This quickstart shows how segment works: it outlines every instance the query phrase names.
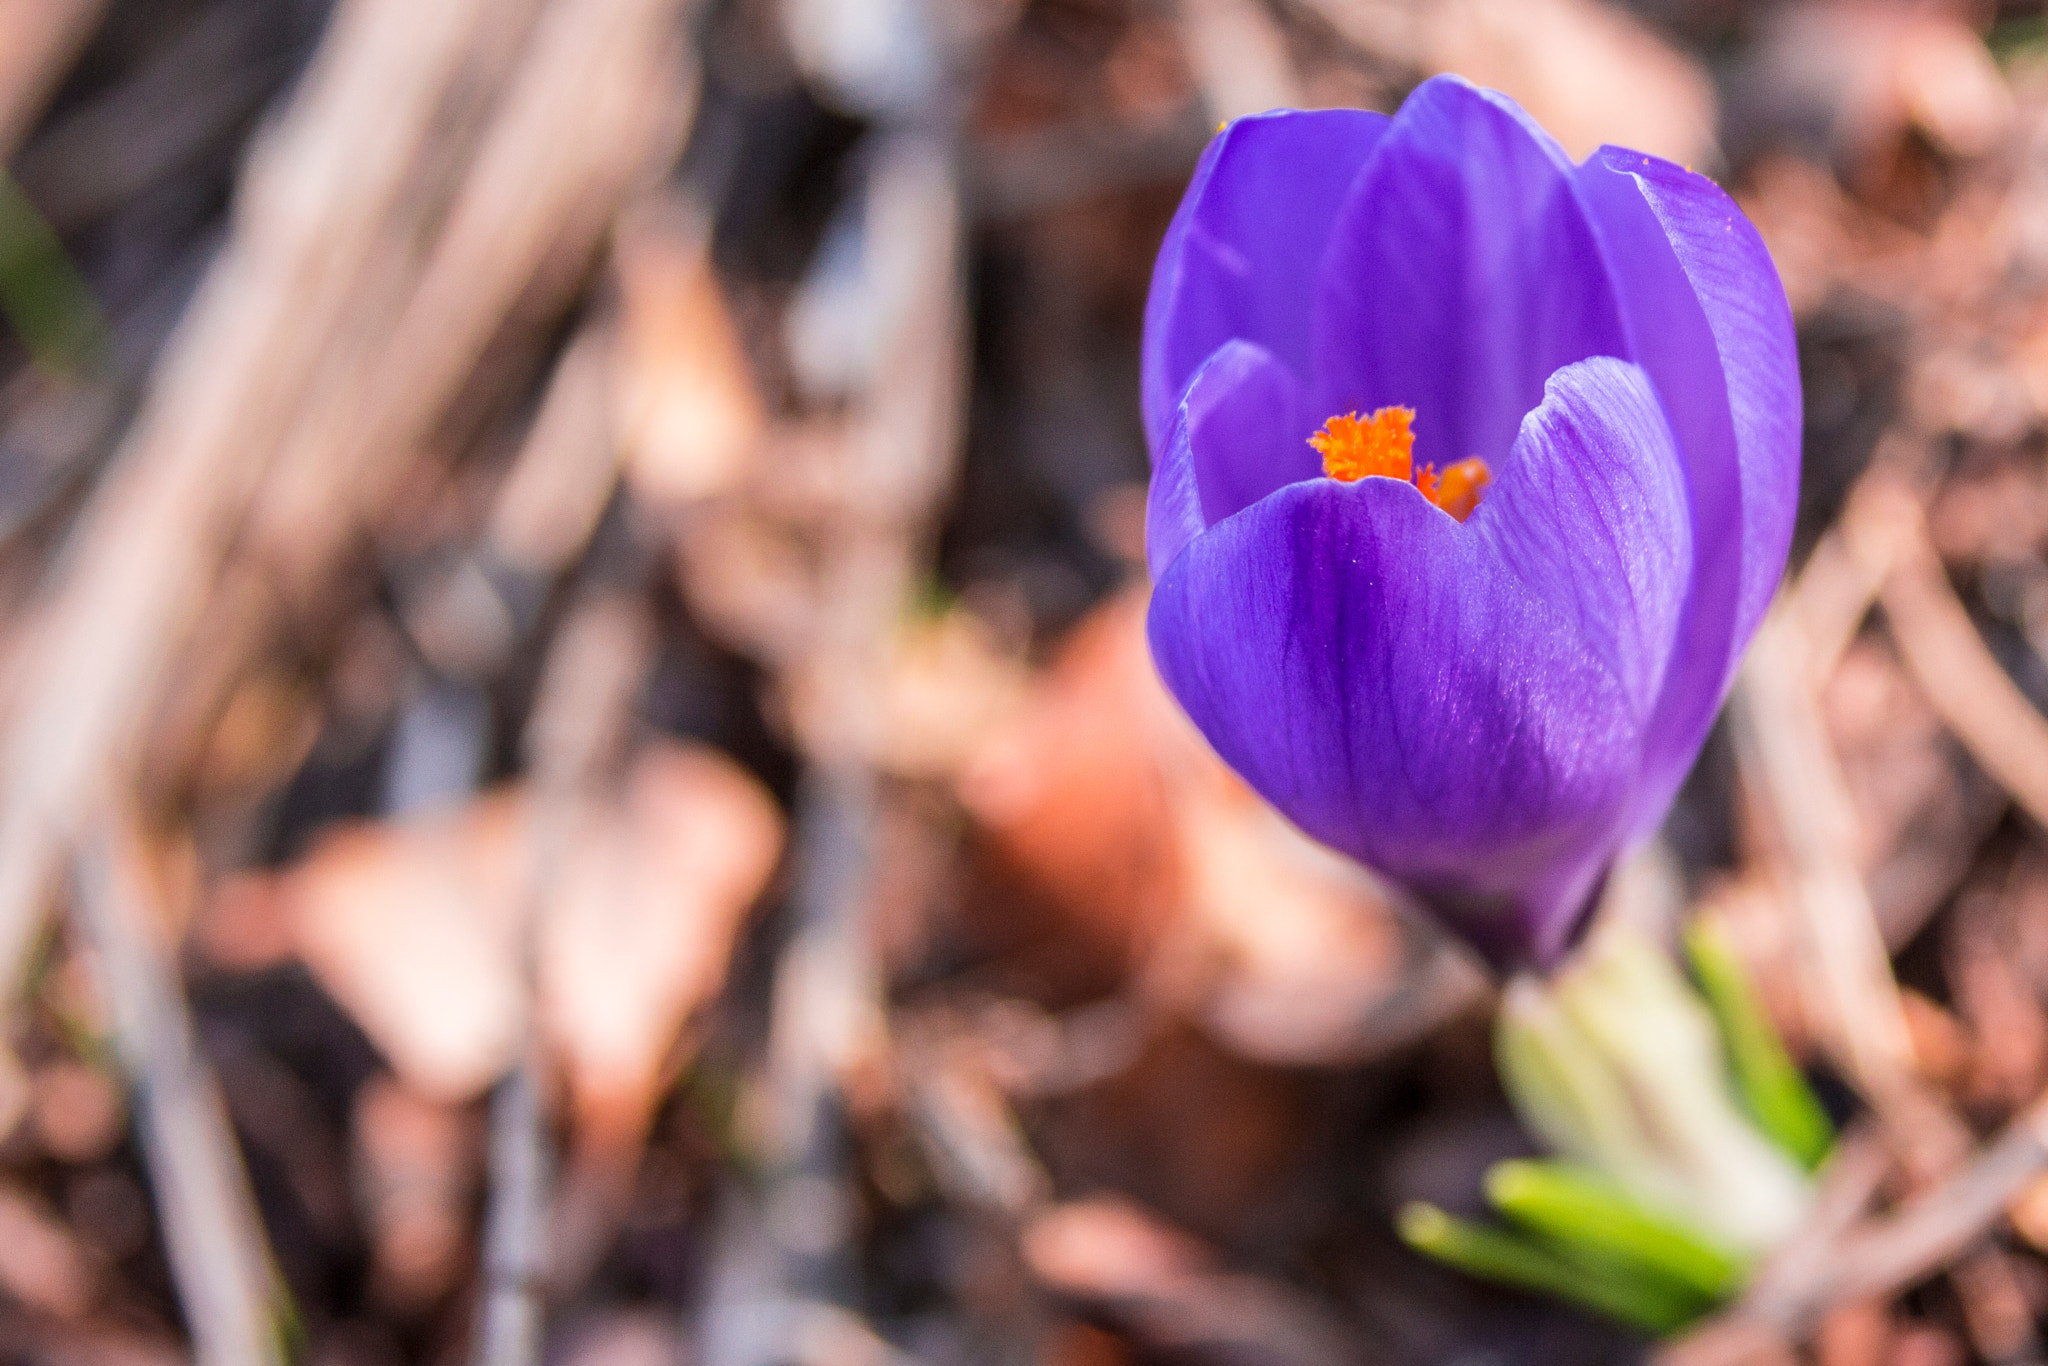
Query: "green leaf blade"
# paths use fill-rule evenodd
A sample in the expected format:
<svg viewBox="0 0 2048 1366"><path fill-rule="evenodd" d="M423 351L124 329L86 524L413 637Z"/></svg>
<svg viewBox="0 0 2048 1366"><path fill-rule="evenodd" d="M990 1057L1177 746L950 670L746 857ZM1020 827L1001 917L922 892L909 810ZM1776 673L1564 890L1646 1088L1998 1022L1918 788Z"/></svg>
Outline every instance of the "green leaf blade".
<svg viewBox="0 0 2048 1366"><path fill-rule="evenodd" d="M1835 1128L1766 1014L1734 950L1708 922L1695 920L1685 933L1686 952L1722 1034L1738 1094L1754 1122L1778 1146L1810 1172L1817 1170L1834 1146Z"/></svg>
<svg viewBox="0 0 2048 1366"><path fill-rule="evenodd" d="M1525 1235L1461 1220L1427 1203L1411 1202L1401 1210L1397 1224L1403 1240L1416 1251L1478 1278L1555 1297L1612 1320L1656 1335L1666 1334L1686 1325L1710 1305L1671 1283L1578 1264Z"/></svg>
<svg viewBox="0 0 2048 1366"><path fill-rule="evenodd" d="M1565 1256L1590 1263L1626 1266L1637 1273L1665 1278L1705 1301L1720 1301L1739 1291L1749 1271L1745 1260L1677 1218L1645 1206L1614 1182L1577 1163L1513 1159L1495 1164L1486 1177L1489 1201L1508 1219L1559 1247Z"/></svg>

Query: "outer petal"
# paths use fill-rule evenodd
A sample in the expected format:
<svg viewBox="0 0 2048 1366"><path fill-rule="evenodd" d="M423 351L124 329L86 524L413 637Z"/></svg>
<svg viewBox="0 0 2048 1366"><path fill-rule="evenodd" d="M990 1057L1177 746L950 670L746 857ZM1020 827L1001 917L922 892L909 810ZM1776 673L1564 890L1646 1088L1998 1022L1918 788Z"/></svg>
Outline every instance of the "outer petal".
<svg viewBox="0 0 2048 1366"><path fill-rule="evenodd" d="M1602 358L1560 371L1527 421L1492 495L1463 526L1428 504L1411 485L1382 479L1293 483L1194 538L1159 580L1148 625L1155 658L1169 687L1226 761L1308 833L1406 882L1499 959L1549 958L1562 947L1609 854L1636 779L1641 740L1686 589L1689 543L1682 480L1670 432L1646 375L1627 363Z"/></svg>
<svg viewBox="0 0 2048 1366"><path fill-rule="evenodd" d="M1389 122L1384 114L1358 110L1282 111L1237 120L1212 141L1202 158L1157 257L1146 311L1142 380L1146 432L1154 453L1161 452L1176 406L1194 372L1223 342L1237 337L1259 344L1301 376L1309 373L1310 309L1316 271L1340 203Z"/></svg>
<svg viewBox="0 0 2048 1366"><path fill-rule="evenodd" d="M1601 254L1573 189L1570 159L1511 100L1453 77L1437 77L1410 94L1352 189L1330 235L1314 306L1313 393L1324 414L1402 404L1416 409L1416 460L1445 465L1475 453L1498 465L1555 369L1591 355L1625 355L1623 334Z"/></svg>
<svg viewBox="0 0 2048 1366"><path fill-rule="evenodd" d="M1634 355L1655 380L1678 437L1684 461L1699 559L1688 615L1650 734L1636 827L1645 829L1660 819L1705 736L1741 655L1782 574L1796 513L1802 410L1792 318L1781 283L1760 237L1732 201L1712 182L1662 160L1608 147L1587 161L1577 179L1610 260Z"/></svg>

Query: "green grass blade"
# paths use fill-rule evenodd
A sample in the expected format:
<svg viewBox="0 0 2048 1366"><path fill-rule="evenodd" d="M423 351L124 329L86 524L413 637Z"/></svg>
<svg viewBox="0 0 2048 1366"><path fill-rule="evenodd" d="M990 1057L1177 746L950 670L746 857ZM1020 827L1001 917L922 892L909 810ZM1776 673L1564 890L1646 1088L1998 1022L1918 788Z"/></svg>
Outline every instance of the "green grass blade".
<svg viewBox="0 0 2048 1366"><path fill-rule="evenodd" d="M84 372L103 365L108 347L107 328L96 303L55 233L10 175L0 168L0 307L38 364L66 375Z"/></svg>
<svg viewBox="0 0 2048 1366"><path fill-rule="evenodd" d="M1645 1207L1614 1182L1576 1163L1513 1159L1495 1164L1486 1175L1487 1197L1504 1216L1557 1246L1568 1258L1603 1265L1617 1265L1668 1279L1704 1300L1724 1300L1740 1288L1749 1270L1741 1257L1721 1247L1682 1221Z"/></svg>
<svg viewBox="0 0 2048 1366"><path fill-rule="evenodd" d="M1809 1172L1816 1170L1834 1146L1835 1133L1831 1122L1768 1018L1735 952L1707 922L1696 919L1688 928L1685 939L1687 953L1718 1024L1730 1061L1736 1086L1745 1108L1760 1129Z"/></svg>
<svg viewBox="0 0 2048 1366"><path fill-rule="evenodd" d="M1656 1334L1671 1332L1695 1318L1707 1304L1671 1285L1579 1265L1523 1235L1456 1218L1434 1206L1415 1201L1402 1208L1397 1225L1402 1238L1415 1250L1478 1278L1549 1295L1621 1323Z"/></svg>

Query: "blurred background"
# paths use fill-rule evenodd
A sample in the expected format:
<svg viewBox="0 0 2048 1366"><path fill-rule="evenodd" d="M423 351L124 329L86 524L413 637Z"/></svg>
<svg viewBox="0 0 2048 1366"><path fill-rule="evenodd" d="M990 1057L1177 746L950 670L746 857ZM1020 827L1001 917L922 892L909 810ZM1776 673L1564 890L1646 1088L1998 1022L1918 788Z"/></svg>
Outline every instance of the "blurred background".
<svg viewBox="0 0 2048 1366"><path fill-rule="evenodd" d="M0 1353L7 1361L221 1366L889 1364L1816 1362L1830 1366L2041 1362L2048 1301L2048 83L2048 27L2037 4L1925 0L0 0L0 1263ZM1579 156L1613 140L1719 176L1764 232L1798 316L1808 443L1795 574L1661 840L1615 879L1631 915L1713 917L1747 959L1780 1026L1850 1128L1794 1270L1698 1339L1662 1347L1424 1264L1390 1230L1403 1200L1474 1209L1486 1163L1528 1149L1493 1078L1488 979L1350 868L1297 837L1222 769L1162 695L1144 651L1138 338L1153 255L1197 155L1221 120L1281 105L1376 107L1444 70L1507 90Z"/></svg>

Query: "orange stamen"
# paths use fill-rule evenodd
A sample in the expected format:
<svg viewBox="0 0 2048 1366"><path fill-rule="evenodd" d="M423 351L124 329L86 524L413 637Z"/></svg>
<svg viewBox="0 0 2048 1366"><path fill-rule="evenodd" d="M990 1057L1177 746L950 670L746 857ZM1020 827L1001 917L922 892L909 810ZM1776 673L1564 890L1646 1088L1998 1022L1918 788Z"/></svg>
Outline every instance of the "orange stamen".
<svg viewBox="0 0 2048 1366"><path fill-rule="evenodd" d="M1490 468L1482 458L1474 456L1457 462L1447 468L1439 481L1433 479L1433 487L1423 490L1432 502L1461 522L1467 519L1476 508L1491 480Z"/></svg>
<svg viewBox="0 0 2048 1366"><path fill-rule="evenodd" d="M1491 481L1490 469L1483 459L1475 456L1456 462L1439 475L1433 464L1414 474L1412 464L1414 410L1404 407L1380 408L1362 421L1355 412L1330 418L1308 441L1321 456L1325 474L1344 483L1375 476L1411 481L1430 502L1462 522L1471 515Z"/></svg>
<svg viewBox="0 0 2048 1366"><path fill-rule="evenodd" d="M1356 413L1331 417L1320 431L1309 437L1309 443L1321 456L1325 474L1344 482L1352 482L1372 475L1408 480L1411 472L1411 455L1414 439L1411 428L1415 410L1403 407L1383 407L1361 422Z"/></svg>

